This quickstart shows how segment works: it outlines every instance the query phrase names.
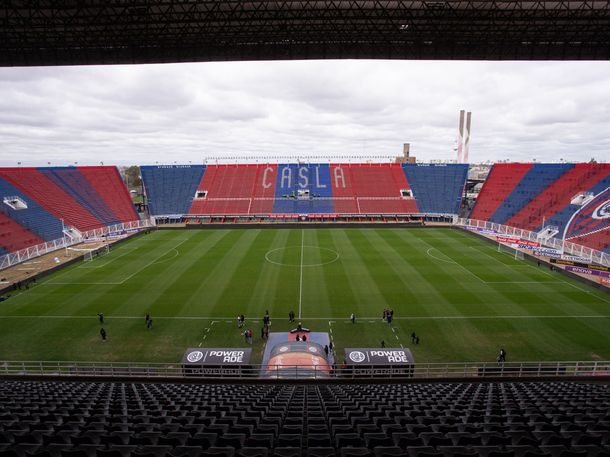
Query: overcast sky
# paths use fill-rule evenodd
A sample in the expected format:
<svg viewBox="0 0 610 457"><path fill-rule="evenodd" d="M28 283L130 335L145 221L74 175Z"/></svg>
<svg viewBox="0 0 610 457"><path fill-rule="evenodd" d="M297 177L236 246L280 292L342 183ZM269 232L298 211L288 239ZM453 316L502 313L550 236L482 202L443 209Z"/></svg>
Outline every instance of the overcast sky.
<svg viewBox="0 0 610 457"><path fill-rule="evenodd" d="M351 156L395 156L401 152L403 142L410 142L412 154L422 161L454 159L459 109L472 110L471 162L506 160L519 161L587 161L593 157L599 161L610 161L610 62L489 62L345 61L246 62L98 67L0 68L0 166L24 165L112 164L199 163L210 157L268 157L289 156L293 158Z"/></svg>

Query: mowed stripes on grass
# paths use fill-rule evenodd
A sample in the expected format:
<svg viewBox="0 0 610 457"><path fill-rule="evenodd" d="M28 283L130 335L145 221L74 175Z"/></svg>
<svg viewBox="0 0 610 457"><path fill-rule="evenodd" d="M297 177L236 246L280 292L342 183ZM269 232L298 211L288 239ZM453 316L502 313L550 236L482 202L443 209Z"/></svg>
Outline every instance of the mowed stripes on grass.
<svg viewBox="0 0 610 457"><path fill-rule="evenodd" d="M243 312L247 325L258 337L266 309L272 315L272 331L284 331L293 327L286 318L292 309L311 330L331 332L339 361L344 347L378 347L383 339L387 347L410 347L417 362L493 361L501 345L507 350L510 360L610 360L610 295L528 261L517 260L471 234L447 228L408 229L392 227L344 229L276 229L162 230L119 244L107 255L72 266L49 276L30 289L2 303L0 310L0 360L21 360L178 362L186 347L239 347L245 345L234 318ZM108 340L102 344L96 315L103 311ZM391 327L381 320L383 308L393 307L396 318ZM255 361L259 361L264 342L255 337ZM143 316L148 312L153 316L153 330L146 330ZM412 331L420 335L420 344L414 347L410 338ZM353 311L358 317L354 325L348 319Z"/></svg>

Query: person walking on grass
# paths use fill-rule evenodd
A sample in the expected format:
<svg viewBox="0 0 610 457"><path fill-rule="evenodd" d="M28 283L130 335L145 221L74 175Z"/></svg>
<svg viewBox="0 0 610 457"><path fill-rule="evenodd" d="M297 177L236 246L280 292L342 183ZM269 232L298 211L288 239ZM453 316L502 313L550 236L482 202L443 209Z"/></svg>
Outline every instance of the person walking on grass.
<svg viewBox="0 0 610 457"><path fill-rule="evenodd" d="M354 313L351 313L350 319L353 325L354 324L355 324L356 317Z"/></svg>
<svg viewBox="0 0 610 457"><path fill-rule="evenodd" d="M103 325L104 323L104 314L102 313L98 313L99 322Z"/></svg>
<svg viewBox="0 0 610 457"><path fill-rule="evenodd" d="M100 335L102 339L103 342L107 341L106 340L106 332L104 328L102 327L100 330Z"/></svg>

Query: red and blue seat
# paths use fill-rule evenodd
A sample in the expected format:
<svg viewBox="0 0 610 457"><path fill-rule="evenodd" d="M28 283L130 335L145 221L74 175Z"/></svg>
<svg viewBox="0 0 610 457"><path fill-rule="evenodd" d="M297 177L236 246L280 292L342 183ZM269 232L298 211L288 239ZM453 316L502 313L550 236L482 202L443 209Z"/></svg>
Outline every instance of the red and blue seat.
<svg viewBox="0 0 610 457"><path fill-rule="evenodd" d="M129 193L121 179L116 167L46 167L42 168L0 168L0 246L4 251L11 252L46 241L62 238L64 226L70 226L82 231L86 231L115 224L137 220L138 216L132 204ZM13 205L11 201L19 201Z"/></svg>
<svg viewBox="0 0 610 457"><path fill-rule="evenodd" d="M556 237L599 250L610 252L610 173L610 164L581 163L579 164L495 164L492 169L480 193L470 217L534 231L538 231L547 226L557 227L559 231ZM584 205L578 199L579 195L583 197Z"/></svg>
<svg viewBox="0 0 610 457"><path fill-rule="evenodd" d="M141 167L151 214L157 216L194 215L343 214L404 214L429 213L457 214L467 175L467 165L421 165L377 164L243 164L196 166L171 165Z"/></svg>

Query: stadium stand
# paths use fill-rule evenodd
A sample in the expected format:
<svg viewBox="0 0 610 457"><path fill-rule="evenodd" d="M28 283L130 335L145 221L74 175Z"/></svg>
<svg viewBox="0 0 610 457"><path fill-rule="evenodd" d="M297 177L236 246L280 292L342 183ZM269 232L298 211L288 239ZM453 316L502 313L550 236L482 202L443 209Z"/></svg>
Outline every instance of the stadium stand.
<svg viewBox="0 0 610 457"><path fill-rule="evenodd" d="M356 201L357 213L416 213L420 212L414 199L409 197L405 198L401 197L401 191L410 189L406 176L402 170L400 164L357 164L342 168L350 175L351 191Z"/></svg>
<svg viewBox="0 0 610 457"><path fill-rule="evenodd" d="M553 217L558 211L568 205L577 193L583 191L590 191L593 186L610 175L610 167L605 165L591 164L577 164L545 188L507 222L507 225L533 230L539 229L542 225L541 221L543 217L554 220L561 228L565 227L567 220L563 221ZM576 212L577 206L573 205L572 213Z"/></svg>
<svg viewBox="0 0 610 457"><path fill-rule="evenodd" d="M349 164L209 165L202 171L198 183L194 184L193 168L189 166L142 167L142 175L145 183L151 214L157 216L184 214L195 215L233 215L306 214L409 214L424 212L453 214L458 212L467 174L467 165L432 165L424 167L404 167L399 164ZM417 206L420 199L425 209Z"/></svg>
<svg viewBox="0 0 610 457"><path fill-rule="evenodd" d="M192 214L248 214L250 206L252 193L258 174L258 169L256 165L208 165L205 170L197 191L206 193L205 198L195 198L188 212Z"/></svg>
<svg viewBox="0 0 610 457"><path fill-rule="evenodd" d="M0 245L4 251L13 252L34 245L45 242L43 240L27 229L11 219L5 214L0 212Z"/></svg>
<svg viewBox="0 0 610 457"><path fill-rule="evenodd" d="M6 241L2 245L10 252L44 242L58 239L63 236L63 224L85 231L124 222L130 222L138 219L130 197L116 167L90 167L1 168L0 173L1 212L4 220L2 232ZM17 204L12 204L10 199L16 199Z"/></svg>
<svg viewBox="0 0 610 457"><path fill-rule="evenodd" d="M202 165L182 165L178 166L168 165L162 166L141 166L141 173L144 184L146 194L150 213L154 215L160 215L187 214L197 191L206 167Z"/></svg>
<svg viewBox="0 0 610 457"><path fill-rule="evenodd" d="M35 200L49 212L59 219L63 218L66 224L75 227L81 231L85 231L100 227L104 224L84 208L66 192L36 168L17 168L7 169L0 169L0 175L21 191L25 193Z"/></svg>
<svg viewBox="0 0 610 457"><path fill-rule="evenodd" d="M27 209L16 210L3 202L1 206L3 213L22 226L34 233L40 238L46 241L57 239L62 237L62 225L61 221L41 206L35 201L27 196L10 183L5 180L0 176L0 191L3 200L8 197L18 197L27 205Z"/></svg>
<svg viewBox="0 0 610 457"><path fill-rule="evenodd" d="M403 168L415 197L420 211L424 213L440 213L457 214L459 210L468 172L468 166L463 164L404 164Z"/></svg>
<svg viewBox="0 0 610 457"><path fill-rule="evenodd" d="M65 168L39 168L40 172L46 176L70 195L77 202L105 225L113 225L119 223L120 221L105 203L97 192L80 172L78 169L71 167Z"/></svg>
<svg viewBox="0 0 610 457"><path fill-rule="evenodd" d="M435 455L449 457L480 455L488 457L511 456L591 456L604 457L610 455L610 387L605 383L549 382L484 382L392 384L185 384L61 381L0 380L0 453L3 457L64 455L77 457L136 455L162 456L201 455L237 456L400 456L421 457Z"/></svg>
<svg viewBox="0 0 610 457"><path fill-rule="evenodd" d="M531 168L533 164L495 164L492 168L479 194L474 208L470 216L473 219L488 221L512 191L516 185Z"/></svg>
<svg viewBox="0 0 610 457"><path fill-rule="evenodd" d="M97 166L95 167L78 167L79 171L97 192L112 213L117 217L120 222L128 222L138 220L138 216L133 205L127 188L123 182L116 167L110 166Z"/></svg>
<svg viewBox="0 0 610 457"><path fill-rule="evenodd" d="M501 224L507 224L509 220L536 197L541 192L548 186L563 175L567 171L575 165L569 164L534 164L514 187L510 193L490 218L489 220Z"/></svg>
<svg viewBox="0 0 610 457"><path fill-rule="evenodd" d="M610 183L610 164L581 163L583 164L495 164L492 169L477 199L476 205L470 215L472 219L485 220L534 231L540 231L544 226L556 227L557 237L598 250L610 252L610 226L607 218L593 214L608 202Z"/></svg>

